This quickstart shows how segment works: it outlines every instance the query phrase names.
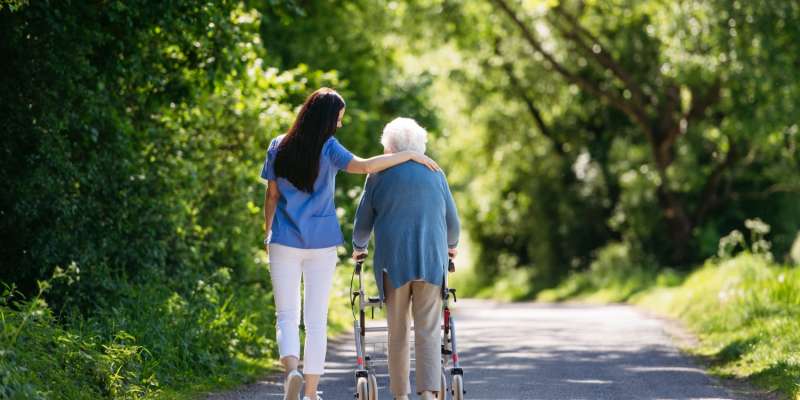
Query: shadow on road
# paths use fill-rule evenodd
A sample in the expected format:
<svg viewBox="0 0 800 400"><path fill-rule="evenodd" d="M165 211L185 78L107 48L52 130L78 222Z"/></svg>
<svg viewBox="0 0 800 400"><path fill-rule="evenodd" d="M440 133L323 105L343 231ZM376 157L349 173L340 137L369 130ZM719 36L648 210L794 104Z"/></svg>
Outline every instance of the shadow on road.
<svg viewBox="0 0 800 400"><path fill-rule="evenodd" d="M595 400L611 399L616 400L693 400L736 399L679 352L664 331L662 321L646 316L627 306L591 306L524 304L499 304L477 301L459 301L456 315L461 360L465 375L466 400L505 400L509 399L554 400L576 399ZM330 341L326 374L321 384L324 400L353 400L353 344L350 336ZM209 398L215 400L282 399L280 377L272 377L235 393ZM385 367L379 369L380 399L391 399Z"/></svg>

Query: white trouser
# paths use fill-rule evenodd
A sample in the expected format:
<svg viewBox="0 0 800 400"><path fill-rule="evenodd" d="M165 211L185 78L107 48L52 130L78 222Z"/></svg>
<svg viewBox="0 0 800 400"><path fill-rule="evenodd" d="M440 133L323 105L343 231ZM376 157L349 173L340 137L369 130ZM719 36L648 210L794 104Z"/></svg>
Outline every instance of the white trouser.
<svg viewBox="0 0 800 400"><path fill-rule="evenodd" d="M270 273L274 295L277 319L276 324L277 339L280 357L294 356L299 359L300 353L299 335L300 313L300 293L301 275L304 283L303 316L306 334L304 350L303 373L323 375L327 340L327 316L330 291L338 258L335 247L319 249L301 249L270 243L269 248Z"/></svg>

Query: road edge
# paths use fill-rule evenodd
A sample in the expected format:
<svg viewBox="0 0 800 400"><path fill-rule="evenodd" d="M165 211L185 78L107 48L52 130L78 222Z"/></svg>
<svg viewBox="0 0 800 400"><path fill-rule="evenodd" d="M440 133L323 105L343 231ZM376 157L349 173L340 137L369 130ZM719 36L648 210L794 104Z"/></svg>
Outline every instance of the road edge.
<svg viewBox="0 0 800 400"><path fill-rule="evenodd" d="M703 370L706 376L728 392L737 400L786 400L776 393L772 393L758 387L751 382L744 378L732 378L716 375L710 371L711 364L709 359L696 355L692 350L699 346L700 340L683 322L678 319L663 315L639 306L626 303L617 303L621 305L628 305L644 316L661 322L663 331L672 341L678 350L692 362Z"/></svg>

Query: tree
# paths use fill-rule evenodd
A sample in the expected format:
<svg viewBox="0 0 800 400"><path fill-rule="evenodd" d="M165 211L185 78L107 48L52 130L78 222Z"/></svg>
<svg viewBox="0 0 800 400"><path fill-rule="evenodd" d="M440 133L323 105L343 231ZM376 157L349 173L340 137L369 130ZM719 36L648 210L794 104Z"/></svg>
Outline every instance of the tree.
<svg viewBox="0 0 800 400"><path fill-rule="evenodd" d="M658 174L657 197L673 252L672 262L680 263L690 260L693 232L721 205L730 199L731 192L722 183L733 178L731 172L758 139L757 135L728 132L706 154L707 159L714 160L700 187L693 193L681 189L671 168L676 161L679 140L686 135L700 135L710 127L718 126L737 109L721 103L723 91L733 96L748 94L737 92L736 78L754 79L760 63L768 60L748 59L747 76L737 72L736 50L747 55L748 42L737 39L736 20L742 21L747 39L758 42L768 41L771 36L787 34L776 30L749 30L757 17L762 24L773 18L789 27L800 15L797 5L788 3L772 6L754 4L741 11L739 3L717 2L712 5L697 6L681 3L667 15L657 8L670 8L657 2L618 2L601 4L592 2L556 2L555 6L543 8L535 23L505 0L491 0L496 8L508 17L524 41L540 56L548 67L566 81L623 113L636 125L649 146L652 162ZM681 49L681 56L720 60L715 66L681 65L679 60L669 60L673 44L650 34L654 24L667 23L665 17L686 18L713 33L697 38ZM547 26L565 57L559 58L535 32L535 26ZM590 77L570 67L568 61L579 57L594 65L602 73ZM790 121L782 118L761 129L766 132ZM654 56L650 61L634 56L630 50ZM773 84L778 85L784 80L781 76L772 75ZM775 50L789 53L798 49L788 47ZM716 31L721 26L730 28L726 34ZM671 73L669 68L686 68L678 73ZM676 32L686 28L677 23ZM595 21L592 27L581 21ZM789 111L796 116L799 110L794 108ZM793 62L789 59L786 68L791 68Z"/></svg>

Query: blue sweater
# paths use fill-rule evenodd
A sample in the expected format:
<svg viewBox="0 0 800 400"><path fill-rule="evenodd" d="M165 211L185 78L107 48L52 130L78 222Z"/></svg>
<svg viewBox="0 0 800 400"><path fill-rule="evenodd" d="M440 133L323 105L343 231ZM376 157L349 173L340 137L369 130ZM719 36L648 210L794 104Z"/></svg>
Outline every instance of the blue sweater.
<svg viewBox="0 0 800 400"><path fill-rule="evenodd" d="M448 248L454 248L458 244L460 225L454 201L443 172L435 172L420 164L410 161L367 177L366 183L356 215L353 233L353 245L355 249L366 250L373 228L375 232L374 261L376 281L382 300L384 296L382 272L386 271L393 287L397 288L411 281L420 279L436 285L441 285L448 261Z"/></svg>

